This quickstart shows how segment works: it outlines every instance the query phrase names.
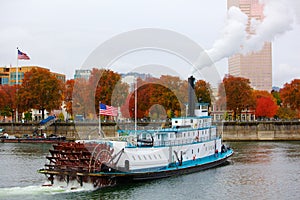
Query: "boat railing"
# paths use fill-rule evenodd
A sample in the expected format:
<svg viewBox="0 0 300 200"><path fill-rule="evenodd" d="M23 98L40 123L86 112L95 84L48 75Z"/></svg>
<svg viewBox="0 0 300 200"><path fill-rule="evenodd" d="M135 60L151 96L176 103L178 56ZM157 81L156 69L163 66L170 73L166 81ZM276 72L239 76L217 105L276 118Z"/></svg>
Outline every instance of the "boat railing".
<svg viewBox="0 0 300 200"><path fill-rule="evenodd" d="M188 138L172 140L162 141L156 141L154 142L154 146L172 146L183 145L197 143L201 143L207 141L218 139L220 138L219 136L215 136L211 137L212 136L206 137L208 136L202 136L204 137L194 138Z"/></svg>
<svg viewBox="0 0 300 200"><path fill-rule="evenodd" d="M159 142L158 146L172 146L181 145L193 143L197 142L193 139L192 139L188 138L190 139L175 140L165 141Z"/></svg>

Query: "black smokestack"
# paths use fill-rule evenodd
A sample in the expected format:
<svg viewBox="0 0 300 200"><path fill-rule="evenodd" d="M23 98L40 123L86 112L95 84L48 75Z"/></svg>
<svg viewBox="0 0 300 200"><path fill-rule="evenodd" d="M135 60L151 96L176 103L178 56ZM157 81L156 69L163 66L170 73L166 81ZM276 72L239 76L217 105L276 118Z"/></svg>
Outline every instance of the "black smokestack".
<svg viewBox="0 0 300 200"><path fill-rule="evenodd" d="M195 84L195 78L192 76L191 75L188 79L188 116L193 117L191 116L195 116L195 90L194 92Z"/></svg>

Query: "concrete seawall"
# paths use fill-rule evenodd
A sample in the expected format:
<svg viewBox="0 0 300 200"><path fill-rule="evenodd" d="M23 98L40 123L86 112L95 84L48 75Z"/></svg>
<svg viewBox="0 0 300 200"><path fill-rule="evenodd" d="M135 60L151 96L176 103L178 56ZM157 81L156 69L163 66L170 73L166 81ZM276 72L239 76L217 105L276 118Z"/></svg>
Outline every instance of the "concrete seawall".
<svg viewBox="0 0 300 200"><path fill-rule="evenodd" d="M233 122L217 123L218 129L218 134L222 134L224 141L271 141L294 140L300 140L300 121L286 122L281 122ZM94 139L99 137L98 128L98 123L55 123L43 130L39 130L38 133L46 133L47 135L54 134L64 136L70 139ZM0 123L0 128L5 128L5 130L9 135L13 135L21 137L25 134L32 135L37 128L37 124L25 123ZM118 129L115 123L102 123L102 129L105 137L111 137L116 136L117 129ZM117 124L123 128L133 128L132 124ZM152 127L160 127L162 123L154 123L149 126ZM144 126L149 124L139 124Z"/></svg>
<svg viewBox="0 0 300 200"><path fill-rule="evenodd" d="M57 135L64 136L68 139L72 140L77 139L94 139L99 137L98 128L98 123L55 123L47 127L43 130L37 130L39 124L29 123L0 123L0 127L5 129L4 133L5 132L9 134L9 135L13 135L17 137L21 137L26 134L32 136L36 129L38 134L45 133L49 136L49 135L53 134ZM115 123L105 123L107 124L102 124L102 128L104 132L105 136L114 137L117 130Z"/></svg>
<svg viewBox="0 0 300 200"><path fill-rule="evenodd" d="M272 141L295 140L300 140L300 121L284 122L277 121L275 122L225 122L223 125L219 124L218 129L218 133L223 135L223 140L228 141Z"/></svg>

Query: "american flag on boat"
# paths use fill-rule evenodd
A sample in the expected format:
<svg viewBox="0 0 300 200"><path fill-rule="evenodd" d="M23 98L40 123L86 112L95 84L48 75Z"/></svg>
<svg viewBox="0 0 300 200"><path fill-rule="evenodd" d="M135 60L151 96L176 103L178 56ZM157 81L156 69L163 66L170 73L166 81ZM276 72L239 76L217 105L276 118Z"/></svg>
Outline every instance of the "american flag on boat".
<svg viewBox="0 0 300 200"><path fill-rule="evenodd" d="M100 103L99 107L100 111L100 115L116 116L118 115L118 109L116 107L110 106Z"/></svg>

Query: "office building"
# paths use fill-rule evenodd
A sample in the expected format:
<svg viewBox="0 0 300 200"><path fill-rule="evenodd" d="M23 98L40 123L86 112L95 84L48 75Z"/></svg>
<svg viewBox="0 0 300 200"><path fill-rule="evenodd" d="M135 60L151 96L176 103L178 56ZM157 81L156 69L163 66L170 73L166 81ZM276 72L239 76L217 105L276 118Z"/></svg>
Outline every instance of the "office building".
<svg viewBox="0 0 300 200"><path fill-rule="evenodd" d="M87 69L79 69L75 70L75 72L74 79L82 78L88 80L91 74L91 70Z"/></svg>
<svg viewBox="0 0 300 200"><path fill-rule="evenodd" d="M238 54L233 56L228 59L228 65L229 67L228 71L229 75L247 78L251 81L251 85L255 90L259 90L272 91L272 45L270 42L266 42L263 47L259 52L251 53L244 55ZM254 18L254 19L262 21L264 17L263 12L263 5L257 0L228 0L227 3L228 10L231 6L235 6L241 9L248 17L248 21L247 32L250 34L254 34L250 27L250 20Z"/></svg>
<svg viewBox="0 0 300 200"><path fill-rule="evenodd" d="M0 67L0 85L9 85L22 84L23 78L24 80L24 75L25 73L30 71L34 68L41 68L50 71L49 69L44 68L37 66L19 66L18 69L15 67ZM65 75L53 72L49 72L52 74L58 79L65 83L66 79ZM18 73L18 78L17 76Z"/></svg>

